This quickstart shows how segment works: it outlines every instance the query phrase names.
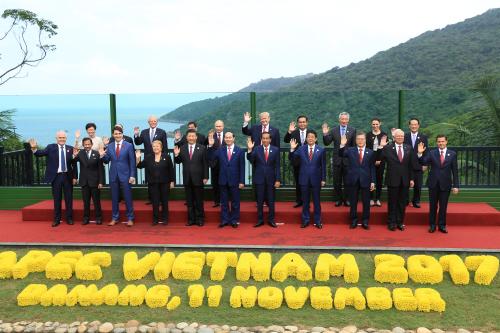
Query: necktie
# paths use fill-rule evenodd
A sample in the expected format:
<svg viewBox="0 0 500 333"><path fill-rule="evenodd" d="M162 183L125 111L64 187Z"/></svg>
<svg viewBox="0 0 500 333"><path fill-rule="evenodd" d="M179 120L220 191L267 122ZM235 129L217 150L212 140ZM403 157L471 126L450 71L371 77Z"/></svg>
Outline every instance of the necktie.
<svg viewBox="0 0 500 333"><path fill-rule="evenodd" d="M301 144L304 144L304 132L303 131L299 132L301 133Z"/></svg>
<svg viewBox="0 0 500 333"><path fill-rule="evenodd" d="M266 130L267 126L263 126L262 129L262 133L266 132Z"/></svg>
<svg viewBox="0 0 500 333"><path fill-rule="evenodd" d="M444 150L441 150L440 153L440 161L442 167L444 164L445 158L444 154Z"/></svg>
<svg viewBox="0 0 500 333"><path fill-rule="evenodd" d="M362 164L363 156L363 149L359 149L359 163Z"/></svg>
<svg viewBox="0 0 500 333"><path fill-rule="evenodd" d="M121 144L117 143L116 150L116 157L119 158L120 154L120 145Z"/></svg>
<svg viewBox="0 0 500 333"><path fill-rule="evenodd" d="M310 162L312 160L313 154L313 149L314 148L310 147L309 158Z"/></svg>
<svg viewBox="0 0 500 333"><path fill-rule="evenodd" d="M416 135L414 134L412 134L412 146L414 149L416 140Z"/></svg>
<svg viewBox="0 0 500 333"><path fill-rule="evenodd" d="M345 134L345 128L341 126L341 136L344 136Z"/></svg>
<svg viewBox="0 0 500 333"><path fill-rule="evenodd" d="M193 151L193 146L192 145L188 146L190 147L189 154L189 159L191 160L192 159Z"/></svg>
<svg viewBox="0 0 500 333"><path fill-rule="evenodd" d="M231 151L231 147L228 147L227 155L228 161L230 161L232 156Z"/></svg>
<svg viewBox="0 0 500 333"><path fill-rule="evenodd" d="M89 151L87 155L89 160L91 157L91 151Z"/></svg>
<svg viewBox="0 0 500 333"><path fill-rule="evenodd" d="M217 135L217 139L220 145L222 142L221 141L220 132L218 132Z"/></svg>
<svg viewBox="0 0 500 333"><path fill-rule="evenodd" d="M66 162L64 154L64 146L60 146L60 156L61 168L61 172L66 172Z"/></svg>
<svg viewBox="0 0 500 333"><path fill-rule="evenodd" d="M265 160L267 163L268 159L268 149L266 146L265 151Z"/></svg>
<svg viewBox="0 0 500 333"><path fill-rule="evenodd" d="M155 129L151 129L150 138L150 142L152 143L154 139L155 133Z"/></svg>
<svg viewBox="0 0 500 333"><path fill-rule="evenodd" d="M403 160L403 154L402 149L400 144L398 147L398 158L400 162L400 164Z"/></svg>

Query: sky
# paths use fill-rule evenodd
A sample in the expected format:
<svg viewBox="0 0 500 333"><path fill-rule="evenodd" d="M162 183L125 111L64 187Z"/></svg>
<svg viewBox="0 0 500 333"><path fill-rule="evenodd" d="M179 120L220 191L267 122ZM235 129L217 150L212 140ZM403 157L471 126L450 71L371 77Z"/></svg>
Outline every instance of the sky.
<svg viewBox="0 0 500 333"><path fill-rule="evenodd" d="M430 30L440 29L500 6L500 0L462 1L434 0L400 1L270 0L236 1L232 0L104 0L0 0L0 10L20 8L36 12L39 17L51 20L59 26L57 35L49 41L58 47L38 66L23 72L23 77L0 86L0 95L67 94L233 92L261 79L324 72L336 66L342 67L363 60ZM0 40L0 74L19 56L19 48L12 39ZM0 32L5 31L7 21L0 19Z"/></svg>

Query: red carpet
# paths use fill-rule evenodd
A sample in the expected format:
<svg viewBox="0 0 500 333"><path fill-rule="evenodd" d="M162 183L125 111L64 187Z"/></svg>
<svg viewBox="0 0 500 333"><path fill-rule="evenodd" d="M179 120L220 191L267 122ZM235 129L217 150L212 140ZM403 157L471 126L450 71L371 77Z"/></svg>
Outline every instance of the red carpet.
<svg viewBox="0 0 500 333"><path fill-rule="evenodd" d="M430 235L427 231L427 206L420 209L408 208L407 228L404 232L387 230L384 223L386 207L375 208L371 222L371 230L366 231L360 228L349 230L347 223L347 208L335 208L332 203L323 203L324 228L320 231L312 226L301 230L299 221L300 209L291 209L291 203L282 202L278 204L277 221L282 223L276 230L267 226L252 228L255 221L255 203L243 202L241 224L237 230L229 227L218 229L218 209L214 209L207 203L207 224L203 227L185 227L185 207L182 202L172 202L170 217L171 221L168 226L150 226L150 206L136 202L137 224L131 228L121 225L110 227L104 225L98 226L93 224L85 226L79 224L81 218L80 203L76 202L75 226L63 224L56 228L50 227L52 218L51 201L45 201L25 208L21 211L0 211L1 230L0 243L55 244L85 244L183 246L220 246L233 248L242 247L291 247L363 249L441 249L500 250L500 212L485 204L451 204L448 219L449 234L435 233ZM104 202L106 222L109 217L109 202Z"/></svg>

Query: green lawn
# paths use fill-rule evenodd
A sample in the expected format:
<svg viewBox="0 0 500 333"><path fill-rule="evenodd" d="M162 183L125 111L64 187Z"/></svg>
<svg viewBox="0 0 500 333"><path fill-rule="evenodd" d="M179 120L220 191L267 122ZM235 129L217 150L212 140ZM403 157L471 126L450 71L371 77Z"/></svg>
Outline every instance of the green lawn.
<svg viewBox="0 0 500 333"><path fill-rule="evenodd" d="M291 277L281 284L274 281L256 282L251 280L247 283L236 281L234 268L229 268L223 282L210 282L209 277L209 267L205 267L201 281L192 282L178 281L171 278L163 282L170 286L173 295L179 295L182 300L181 306L171 313L164 309L151 309L144 305L139 307L103 306L79 307L48 307L36 306L21 308L16 305L16 295L29 283L46 283L49 287L58 282L45 279L44 273L33 273L23 280L0 280L0 318L5 322L24 320L69 322L98 320L116 322L123 322L129 319L136 319L142 322L162 321L167 322L176 322L183 321L210 324L225 324L241 326L249 326L279 324L284 325L291 324L311 326L332 326L341 327L348 324L354 324L360 327L391 328L397 326L409 329L420 327L451 329L461 327L485 331L498 330L500 326L500 317L498 311L500 304L500 284L498 275L490 286L482 286L475 284L471 272L471 283L466 286L456 286L451 281L449 275L445 273L443 283L431 287L438 291L447 304L445 313L400 312L394 309L382 311L357 311L353 308L348 307L344 310L315 310L307 303L301 310L291 310L284 304L278 310L267 310L257 307L250 309L234 309L229 306L229 296L232 287L236 285L254 285L258 288L266 286L276 286L282 289L289 285L310 287L322 285L330 286L334 292L336 288L354 286L344 282L342 278L332 278L327 282L301 282ZM224 289L221 304L218 308L209 308L205 299L203 307L192 309L188 306L187 288L192 283L201 283L206 287L220 283ZM363 293L367 287L384 286L391 290L402 285L382 284L374 280L374 265L373 258L377 252L351 252L355 255L360 271L360 280L357 285ZM95 283L100 287L110 283L116 283L121 288L130 283L124 280L122 270L123 254L130 249L100 249L112 253L113 262L111 266L103 269L104 277ZM313 269L319 252L299 252ZM143 279L134 283L143 283L148 287L158 284L150 273ZM13 250L17 252L18 258L30 249L2 247L0 251ZM404 286L414 289L429 286L410 282ZM69 288L82 282L73 278L65 282ZM273 252L273 265L277 262L284 252ZM153 250L135 249L140 256ZM427 253L437 258L445 253ZM406 258L413 253L397 252ZM62 248L48 248L53 254ZM90 248L80 249L85 252L90 252ZM343 252L330 252L336 255ZM468 254L464 253L462 259Z"/></svg>

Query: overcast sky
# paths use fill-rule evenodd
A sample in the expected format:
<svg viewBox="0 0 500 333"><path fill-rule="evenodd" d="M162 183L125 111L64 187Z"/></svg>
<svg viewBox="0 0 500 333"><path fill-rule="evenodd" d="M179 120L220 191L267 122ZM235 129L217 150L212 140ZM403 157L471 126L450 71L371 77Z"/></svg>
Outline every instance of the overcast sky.
<svg viewBox="0 0 500 333"><path fill-rule="evenodd" d="M0 87L0 94L93 93L196 92L231 92L265 78L323 72L335 66L341 67L370 57L378 52L397 45L428 30L440 29L500 6L500 1L483 0L479 1L374 1L254 0L250 1L220 0L87 0L83 1L63 0L0 0L0 12L10 7L30 10L59 25L58 35L50 41L58 46L37 68L30 68L27 77L10 81ZM0 73L18 53L15 43L0 40ZM1 23L0 30L5 31L5 23Z"/></svg>

